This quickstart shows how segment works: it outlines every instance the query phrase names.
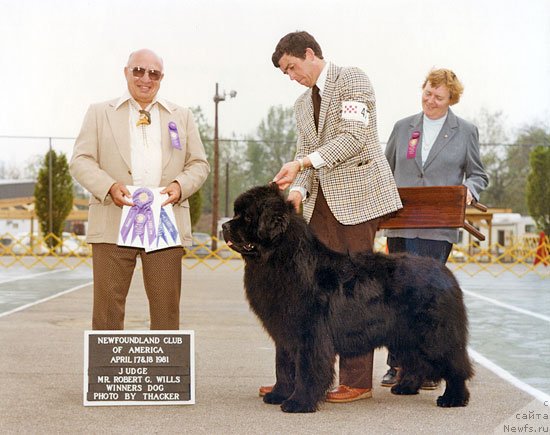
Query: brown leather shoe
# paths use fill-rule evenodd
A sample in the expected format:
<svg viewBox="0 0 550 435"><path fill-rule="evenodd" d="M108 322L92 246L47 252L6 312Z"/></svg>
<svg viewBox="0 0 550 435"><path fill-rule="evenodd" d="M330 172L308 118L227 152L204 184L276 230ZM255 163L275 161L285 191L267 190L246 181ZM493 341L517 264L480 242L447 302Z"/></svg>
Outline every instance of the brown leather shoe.
<svg viewBox="0 0 550 435"><path fill-rule="evenodd" d="M269 385L271 386L260 386L259 391L259 396L262 397L269 393L273 390L274 385Z"/></svg>
<svg viewBox="0 0 550 435"><path fill-rule="evenodd" d="M335 389L328 392L326 396L326 401L332 403L344 403L351 402L372 397L372 390L368 388L366 389L349 387L345 385L340 385Z"/></svg>
<svg viewBox="0 0 550 435"><path fill-rule="evenodd" d="M440 382L428 381L424 381L420 388L423 390L434 390L438 388L440 384Z"/></svg>

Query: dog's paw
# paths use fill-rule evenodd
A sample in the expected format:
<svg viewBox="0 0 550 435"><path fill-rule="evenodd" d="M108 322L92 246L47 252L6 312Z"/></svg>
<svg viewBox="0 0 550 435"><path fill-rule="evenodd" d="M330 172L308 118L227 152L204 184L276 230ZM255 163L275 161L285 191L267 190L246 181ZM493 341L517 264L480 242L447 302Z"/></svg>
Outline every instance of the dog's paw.
<svg viewBox="0 0 550 435"><path fill-rule="evenodd" d="M391 389L391 393L397 395L413 395L418 394L419 387L414 388L409 385L396 384L398 385L394 385Z"/></svg>
<svg viewBox="0 0 550 435"><path fill-rule="evenodd" d="M266 394L263 398L264 403L271 404L277 404L275 405L282 404L287 398L287 397L276 393L271 392Z"/></svg>
<svg viewBox="0 0 550 435"><path fill-rule="evenodd" d="M468 397L455 397L443 395L444 396L439 396L436 402L438 407L460 407L467 406L469 399Z"/></svg>
<svg viewBox="0 0 550 435"><path fill-rule="evenodd" d="M293 399L289 399L284 401L281 406L282 412L297 413L306 413L315 412L317 409L315 405L301 403Z"/></svg>

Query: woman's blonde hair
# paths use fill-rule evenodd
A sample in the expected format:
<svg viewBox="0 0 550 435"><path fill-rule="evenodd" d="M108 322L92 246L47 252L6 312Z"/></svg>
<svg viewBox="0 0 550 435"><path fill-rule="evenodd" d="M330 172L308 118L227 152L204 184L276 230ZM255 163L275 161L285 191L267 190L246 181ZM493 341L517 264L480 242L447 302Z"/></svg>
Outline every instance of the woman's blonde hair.
<svg viewBox="0 0 550 435"><path fill-rule="evenodd" d="M431 69L422 86L423 90L428 82L429 82L432 87L436 88L442 85L446 86L450 93L450 105L453 105L459 102L461 96L464 90L464 87L452 70L441 68L443 69Z"/></svg>

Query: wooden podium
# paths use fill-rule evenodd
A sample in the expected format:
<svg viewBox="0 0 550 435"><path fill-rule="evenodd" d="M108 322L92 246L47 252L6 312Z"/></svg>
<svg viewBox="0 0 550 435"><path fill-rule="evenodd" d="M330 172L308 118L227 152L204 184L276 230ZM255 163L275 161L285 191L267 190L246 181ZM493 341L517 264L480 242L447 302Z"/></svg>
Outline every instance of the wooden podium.
<svg viewBox="0 0 550 435"><path fill-rule="evenodd" d="M473 226L465 221L466 197L466 186L404 187L398 188L403 208L389 215L381 220L379 228L384 229L429 228L463 228L481 241L485 240L485 236ZM488 211L484 205L477 203L471 205L482 211Z"/></svg>

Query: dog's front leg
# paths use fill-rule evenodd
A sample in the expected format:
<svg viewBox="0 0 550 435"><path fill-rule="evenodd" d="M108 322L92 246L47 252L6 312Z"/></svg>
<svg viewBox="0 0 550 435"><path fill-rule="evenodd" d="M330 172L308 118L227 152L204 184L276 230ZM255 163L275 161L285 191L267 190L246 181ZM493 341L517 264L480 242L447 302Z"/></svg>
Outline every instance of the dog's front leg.
<svg viewBox="0 0 550 435"><path fill-rule="evenodd" d="M290 353L281 347L276 345L276 382L271 392L266 394L263 399L265 403L272 404L280 404L290 396L294 390L294 381L295 373L294 354Z"/></svg>
<svg viewBox="0 0 550 435"><path fill-rule="evenodd" d="M286 400L282 403L281 408L284 412L301 413L316 411L319 403L324 397L332 382L334 375L334 359L335 357L334 348L331 342L327 340L328 334L325 334L322 338L318 337L306 337L296 355L296 361L295 388L293 394Z"/></svg>

